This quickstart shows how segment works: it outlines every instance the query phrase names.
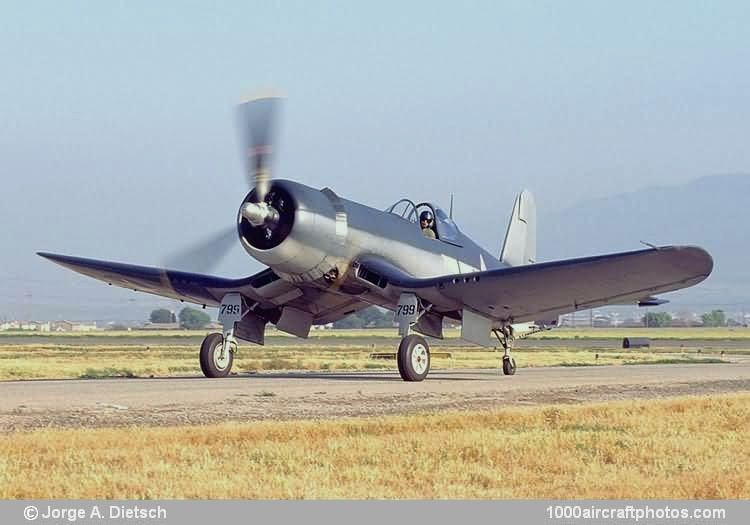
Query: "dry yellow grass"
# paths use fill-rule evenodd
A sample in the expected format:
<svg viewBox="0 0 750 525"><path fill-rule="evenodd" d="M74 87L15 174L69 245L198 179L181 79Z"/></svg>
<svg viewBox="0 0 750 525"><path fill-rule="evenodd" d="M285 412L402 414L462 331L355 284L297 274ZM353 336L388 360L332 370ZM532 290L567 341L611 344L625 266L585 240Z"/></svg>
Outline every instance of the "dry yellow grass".
<svg viewBox="0 0 750 525"><path fill-rule="evenodd" d="M195 427L80 430L50 430L0 435L0 498L746 498L750 497L750 393L715 397L568 406L502 409L498 411L321 422L273 422Z"/></svg>
<svg viewBox="0 0 750 525"><path fill-rule="evenodd" d="M657 340L745 340L750 339L750 328L744 327L700 327L678 328L669 327L659 328L557 328L532 335L531 338L554 339L621 339L625 337L647 337Z"/></svg>
<svg viewBox="0 0 750 525"><path fill-rule="evenodd" d="M689 340L693 339L708 340L713 339L736 340L750 339L750 327L696 327L680 328L676 327L650 328L641 327L633 328L582 328L556 328L537 333L531 338L560 339L590 338L595 339L616 339L624 337L644 336L656 339L666 339ZM200 341L207 333L216 330L148 330L114 331L99 330L90 332L47 332L25 331L0 331L0 342L5 338L64 339L119 339L123 341L146 338L154 340L166 338L177 338ZM396 328L366 328L362 329L312 330L310 334L311 340L333 338L337 339L358 338L396 338ZM265 330L268 337L294 338L270 326ZM460 328L448 328L443 332L447 339L459 338Z"/></svg>
<svg viewBox="0 0 750 525"><path fill-rule="evenodd" d="M62 344L45 344L0 345L0 379L30 379L169 376L192 374L200 374L197 345L174 345ZM237 353L233 369L237 373L273 370L396 370L396 360L369 359L371 352L394 352L393 346L373 338L333 345L313 342L299 344L269 345L264 347L245 345ZM518 367L556 366L580 366L659 362L702 362L719 357L716 350L715 355L671 352L614 351L610 349L570 348L561 343L558 349L526 349L515 353ZM433 348L434 352L451 352L451 358L433 358L433 369L458 368L499 368L503 352L445 345Z"/></svg>
<svg viewBox="0 0 750 525"><path fill-rule="evenodd" d="M204 333L200 331L128 332L104 331L87 333L0 332L0 379L34 379L133 376L142 377L199 374L197 354ZM567 365L595 365L661 362L709 362L720 357L721 341L730 339L735 342L727 348L732 353L748 353L750 348L740 342L747 341L750 346L750 328L697 328L677 329L561 329L543 332L531 337L515 355L519 367ZM396 370L395 361L368 359L371 352L394 352L399 342L393 329L336 330L314 331L308 341L299 341L270 328L266 346L243 345L236 356L233 370L238 373L268 370ZM502 359L499 353L468 346L459 339L457 330L448 330L446 340L433 345L433 352L451 352L452 359L434 358L432 368L498 368ZM615 342L587 343L585 348L578 342L567 342L576 339L614 340L633 334L665 339L713 341L699 356L694 348L683 351L673 347L659 347L658 342L648 351L619 351ZM534 348L534 338L556 339L555 347Z"/></svg>

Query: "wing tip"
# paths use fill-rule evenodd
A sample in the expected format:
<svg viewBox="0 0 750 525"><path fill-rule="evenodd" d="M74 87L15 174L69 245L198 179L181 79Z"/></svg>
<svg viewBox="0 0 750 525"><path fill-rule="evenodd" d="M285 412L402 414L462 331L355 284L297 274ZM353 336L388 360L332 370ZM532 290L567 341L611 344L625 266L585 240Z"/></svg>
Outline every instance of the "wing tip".
<svg viewBox="0 0 750 525"><path fill-rule="evenodd" d="M41 251L36 252L36 254L41 257L55 263L63 265L69 263L76 261L78 258L66 255Z"/></svg>
<svg viewBox="0 0 750 525"><path fill-rule="evenodd" d="M52 261L56 261L64 257L62 255L49 252L41 251L37 251L36 254L37 255L45 259L51 260Z"/></svg>
<svg viewBox="0 0 750 525"><path fill-rule="evenodd" d="M710 253L705 249L696 245L689 245L680 248L688 252L691 258L691 263L695 265L700 271L700 274L707 277L712 273L714 266L714 260Z"/></svg>
<svg viewBox="0 0 750 525"><path fill-rule="evenodd" d="M678 264L684 271L692 276L690 286L700 283L709 277L714 268L714 260L710 253L705 249L696 245L674 245L672 246L664 246L656 248L659 251L669 251L679 256Z"/></svg>

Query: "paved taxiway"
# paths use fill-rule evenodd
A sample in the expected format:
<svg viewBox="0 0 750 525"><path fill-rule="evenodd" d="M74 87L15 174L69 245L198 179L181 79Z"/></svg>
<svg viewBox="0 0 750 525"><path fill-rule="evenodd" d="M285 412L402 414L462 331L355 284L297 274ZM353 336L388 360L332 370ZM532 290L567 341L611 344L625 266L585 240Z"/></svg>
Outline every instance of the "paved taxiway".
<svg viewBox="0 0 750 525"><path fill-rule="evenodd" d="M750 391L750 361L725 364L654 365L581 367L554 367L519 369L515 376L507 377L498 370L433 370L427 380L421 383L405 383L393 372L303 373L268 373L243 375L211 380L197 377L137 379L73 380L52 380L0 382L0 432L49 426L86 427L139 424L166 425L271 419L327 418L409 413L440 410L487 409L511 405L558 403Z"/></svg>

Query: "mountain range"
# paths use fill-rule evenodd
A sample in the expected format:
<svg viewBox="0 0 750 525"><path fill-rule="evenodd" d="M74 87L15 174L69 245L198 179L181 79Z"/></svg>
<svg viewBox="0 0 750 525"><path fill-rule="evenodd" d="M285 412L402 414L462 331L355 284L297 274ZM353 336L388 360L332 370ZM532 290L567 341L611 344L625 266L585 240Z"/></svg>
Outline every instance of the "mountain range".
<svg viewBox="0 0 750 525"><path fill-rule="evenodd" d="M750 305L750 286L747 277L750 266L750 232L750 174L725 174L703 177L681 185L649 187L593 200L584 201L562 211L541 215L538 220L538 260L542 261L638 249L641 241L656 245L681 244L698 245L708 250L714 259L714 271L706 281L693 288L671 295L673 302L696 305L709 304L728 307Z"/></svg>

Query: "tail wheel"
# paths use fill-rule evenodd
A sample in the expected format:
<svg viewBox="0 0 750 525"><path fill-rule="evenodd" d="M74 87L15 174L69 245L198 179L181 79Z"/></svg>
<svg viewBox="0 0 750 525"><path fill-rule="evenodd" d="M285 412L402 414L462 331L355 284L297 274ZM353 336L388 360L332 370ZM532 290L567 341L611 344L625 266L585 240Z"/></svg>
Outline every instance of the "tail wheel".
<svg viewBox="0 0 750 525"><path fill-rule="evenodd" d="M430 358L429 347L426 341L423 337L416 335L410 335L403 338L399 346L397 358L399 372L403 380L412 382L421 381L425 379L429 372L430 366Z"/></svg>
<svg viewBox="0 0 750 525"><path fill-rule="evenodd" d="M206 377L215 378L226 377L230 373L233 362L233 352L229 351L222 353L223 341L223 335L219 333L211 333L203 341L201 346L199 359L202 372Z"/></svg>

